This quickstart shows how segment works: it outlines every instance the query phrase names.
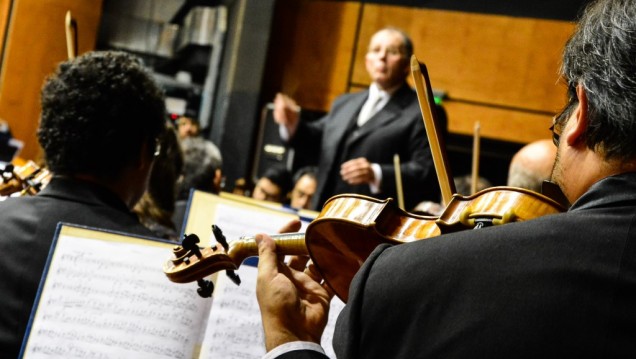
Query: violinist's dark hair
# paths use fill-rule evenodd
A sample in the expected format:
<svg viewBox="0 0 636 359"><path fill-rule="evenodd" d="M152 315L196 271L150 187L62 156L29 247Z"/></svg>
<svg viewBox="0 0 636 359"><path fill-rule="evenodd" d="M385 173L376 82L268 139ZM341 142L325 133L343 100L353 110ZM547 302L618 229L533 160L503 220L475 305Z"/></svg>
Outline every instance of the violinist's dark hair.
<svg viewBox="0 0 636 359"><path fill-rule="evenodd" d="M587 146L600 152L608 159L628 159L636 157L636 0L599 0L588 5L581 17L575 32L566 44L561 71L562 77L568 83L569 104L565 109L570 112L577 102L575 89L577 85L583 85L588 101L589 124L585 136Z"/></svg>
<svg viewBox="0 0 636 359"><path fill-rule="evenodd" d="M155 150L155 141L165 129L166 112L163 93L139 59L129 54L118 52L91 52L72 60L61 63L54 74L47 79L41 91L41 101L42 109L40 123L37 133L39 141L44 150L47 165L55 174L91 174L105 179L116 178L126 166L137 160L144 144L148 149L145 155L152 156Z"/></svg>

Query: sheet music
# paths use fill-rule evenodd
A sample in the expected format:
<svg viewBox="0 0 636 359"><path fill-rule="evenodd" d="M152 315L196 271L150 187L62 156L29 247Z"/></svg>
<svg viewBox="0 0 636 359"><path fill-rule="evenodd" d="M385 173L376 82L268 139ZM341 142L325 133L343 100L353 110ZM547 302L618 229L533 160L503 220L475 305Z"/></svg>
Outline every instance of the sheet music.
<svg viewBox="0 0 636 359"><path fill-rule="evenodd" d="M116 357L191 358L195 347L198 343L203 317L211 301L199 297L196 291L196 284L178 284L170 282L162 272L163 263L169 256L169 246L154 246L89 239L60 234L33 324L24 357L35 358L111 358Z"/></svg>
<svg viewBox="0 0 636 359"><path fill-rule="evenodd" d="M260 314L255 292L256 284L257 268L250 266L240 267L241 285L237 286L224 275L219 275L216 284L213 303L201 351L201 358L224 358L257 359L265 354L264 336ZM333 333L337 316L345 304L336 297L332 300L328 323L322 338L322 345L329 357L336 359L332 346Z"/></svg>
<svg viewBox="0 0 636 359"><path fill-rule="evenodd" d="M266 233L271 234L278 233L281 228L290 221L290 216L281 216L281 213L274 213L256 210L251 208L245 209L237 206L233 206L220 203L216 207L215 217L212 223L217 223L222 230L228 241L234 240L244 236L253 236L258 233ZM308 223L303 221L303 227L300 232L303 232Z"/></svg>

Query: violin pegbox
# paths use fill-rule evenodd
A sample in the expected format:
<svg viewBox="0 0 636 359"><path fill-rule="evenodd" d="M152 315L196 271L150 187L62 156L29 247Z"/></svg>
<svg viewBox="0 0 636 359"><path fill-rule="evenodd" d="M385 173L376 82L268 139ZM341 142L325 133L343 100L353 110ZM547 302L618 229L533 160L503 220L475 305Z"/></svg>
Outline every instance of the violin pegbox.
<svg viewBox="0 0 636 359"><path fill-rule="evenodd" d="M222 245L216 244L212 247L202 248L198 245L200 241L196 234L190 234L184 236L181 244L173 248L172 254L172 258L164 263L163 271L170 280L177 283L186 283L195 281L199 282L199 295L207 294L211 295L214 286L202 279L212 274L222 270L234 271L237 267L227 253L225 249Z"/></svg>

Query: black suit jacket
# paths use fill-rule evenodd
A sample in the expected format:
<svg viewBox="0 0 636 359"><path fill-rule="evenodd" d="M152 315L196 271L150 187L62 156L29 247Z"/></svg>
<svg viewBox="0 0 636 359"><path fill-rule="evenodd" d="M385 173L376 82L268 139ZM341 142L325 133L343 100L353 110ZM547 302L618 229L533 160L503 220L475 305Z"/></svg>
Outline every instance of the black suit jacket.
<svg viewBox="0 0 636 359"><path fill-rule="evenodd" d="M36 293L58 222L64 222L152 237L153 233L141 225L136 217L119 198L104 188L84 182L59 177L55 177L39 195L31 197L10 198L0 203L0 272L0 302L2 306L0 313L0 356L4 358L13 358L17 357Z"/></svg>
<svg viewBox="0 0 636 359"><path fill-rule="evenodd" d="M318 121L311 122L301 121L294 136L289 144L306 157L317 159L318 167L316 195L312 198L312 208L320 210L325 201L335 194L332 184L340 178L339 174L341 159L348 160L364 156L370 163L378 163L382 170L381 193L373 196L380 198L397 197L393 158L396 153L400 155L402 178L406 208L410 209L423 200L439 201L439 188L416 94L406 83L395 92L386 106L377 113L365 124L349 134L348 130L352 128L352 121L356 121L359 112L368 96L368 91L343 95L335 100L329 113ZM368 184L349 187L345 192L371 195ZM446 127L445 121L441 126Z"/></svg>
<svg viewBox="0 0 636 359"><path fill-rule="evenodd" d="M339 316L334 337L334 349L339 359L356 358L631 358L636 352L636 225L636 173L607 178L597 183L565 213L543 217L530 221L456 233L393 247L382 245L373 252L352 282L348 304ZM295 358L293 351L284 358ZM318 354L304 352L318 358Z"/></svg>

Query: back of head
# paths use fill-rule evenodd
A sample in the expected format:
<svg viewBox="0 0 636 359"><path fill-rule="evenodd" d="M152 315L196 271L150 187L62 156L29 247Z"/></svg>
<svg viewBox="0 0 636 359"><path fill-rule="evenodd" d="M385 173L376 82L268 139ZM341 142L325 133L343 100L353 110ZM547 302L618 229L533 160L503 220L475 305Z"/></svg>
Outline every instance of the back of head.
<svg viewBox="0 0 636 359"><path fill-rule="evenodd" d="M541 187L544 180L550 179L552 169L556 155L556 147L552 140L539 140L526 145L519 150L513 157L510 164L508 175L507 185L511 187L524 188L537 192L541 192Z"/></svg>
<svg viewBox="0 0 636 359"><path fill-rule="evenodd" d="M272 183L276 184L281 190L282 197L284 198L291 189L293 185L292 181L292 177L289 171L283 166L274 165L268 168L263 174L260 178L265 178L269 179Z"/></svg>
<svg viewBox="0 0 636 359"><path fill-rule="evenodd" d="M42 111L40 124L37 134L44 151L47 164L53 172L66 175L87 174L106 179L118 177L124 168L134 163L142 155L153 156L155 140L165 128L166 115L163 94L147 70L135 56L119 52L92 52L60 64L57 70L44 84L41 95ZM143 145L147 147L147 153L140 154Z"/></svg>
<svg viewBox="0 0 636 359"><path fill-rule="evenodd" d="M179 199L187 199L191 188L208 192L218 192L218 189L214 187L215 172L221 169L222 163L222 158L219 149L211 142L199 137L187 137L182 139L181 145L184 156L183 178L179 184Z"/></svg>
<svg viewBox="0 0 636 359"><path fill-rule="evenodd" d="M576 31L565 46L561 73L568 85L569 101L566 112L577 104L576 85L583 86L588 102L588 126L584 137L588 147L599 152L607 159L626 160L636 158L636 81L636 0L601 0L590 4L580 20Z"/></svg>

